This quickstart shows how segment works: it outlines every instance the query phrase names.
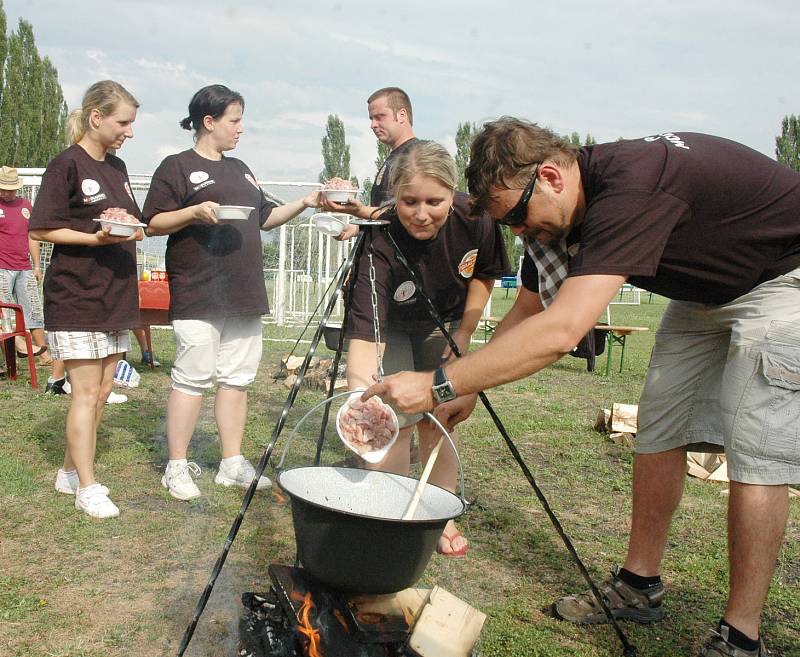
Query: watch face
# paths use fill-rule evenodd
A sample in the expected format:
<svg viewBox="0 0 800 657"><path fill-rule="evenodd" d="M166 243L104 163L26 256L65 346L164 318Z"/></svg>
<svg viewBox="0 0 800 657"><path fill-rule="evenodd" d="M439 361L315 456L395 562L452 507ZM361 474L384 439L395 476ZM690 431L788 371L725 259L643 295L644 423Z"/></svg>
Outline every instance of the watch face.
<svg viewBox="0 0 800 657"><path fill-rule="evenodd" d="M455 398L456 396L450 381L438 385L432 387L434 397L438 403L449 401Z"/></svg>

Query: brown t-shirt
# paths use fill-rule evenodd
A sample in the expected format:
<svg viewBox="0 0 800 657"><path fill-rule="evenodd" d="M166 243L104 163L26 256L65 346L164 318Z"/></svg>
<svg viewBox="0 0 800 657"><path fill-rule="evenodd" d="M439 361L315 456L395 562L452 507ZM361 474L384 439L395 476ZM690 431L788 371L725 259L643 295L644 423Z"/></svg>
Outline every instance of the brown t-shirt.
<svg viewBox="0 0 800 657"><path fill-rule="evenodd" d="M194 223L168 236L166 262L171 299L169 319L207 319L223 316L261 315L269 312L262 267L261 228L276 205L267 199L249 168L239 159L224 157L218 161L206 159L191 149L166 158L154 173L144 207L144 221L149 223L153 216L210 201L220 204L255 207L248 220L223 222L217 225Z"/></svg>
<svg viewBox="0 0 800 657"><path fill-rule="evenodd" d="M139 326L139 316L135 241L105 246L54 245L50 263L46 271L44 285L44 310L45 328L49 330L92 331L125 330ZM109 153L103 162L96 161L80 146L72 145L48 163L35 202L28 229L57 229L66 228L85 233L95 233L101 229L99 223L94 221L106 208L121 207L138 219L141 214L132 194L124 161Z"/></svg>
<svg viewBox="0 0 800 657"><path fill-rule="evenodd" d="M434 239L417 241L406 232L393 210L388 211L391 223L387 228L422 283L424 291L445 321L461 319L464 309L469 283L472 278L487 280L499 278L508 273L510 268L499 226L486 215L472 219L467 194L456 193L453 212ZM416 292L416 287L404 265L398 259L394 248L382 231L373 241L379 323L383 334L389 329L400 331L434 330L435 323L430 316L426 302ZM348 337L374 342L368 250L368 245L360 259L348 324Z"/></svg>
<svg viewBox="0 0 800 657"><path fill-rule="evenodd" d="M731 301L768 280L800 266L800 174L741 144L708 135L680 132L581 148L579 162L587 209L582 223L574 228L568 240L580 244L578 253L570 260L569 275L616 274L628 276L630 283L673 299L718 305Z"/></svg>

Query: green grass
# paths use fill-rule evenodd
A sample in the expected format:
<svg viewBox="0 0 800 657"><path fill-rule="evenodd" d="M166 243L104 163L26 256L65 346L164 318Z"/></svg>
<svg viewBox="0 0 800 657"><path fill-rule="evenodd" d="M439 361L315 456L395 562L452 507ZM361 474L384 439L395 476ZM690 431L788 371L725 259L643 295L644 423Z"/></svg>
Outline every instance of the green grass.
<svg viewBox="0 0 800 657"><path fill-rule="evenodd" d="M63 426L69 401L32 392L23 371L18 382L0 382L0 574L0 654L4 657L130 657L174 654L240 504L242 492L213 485L219 454L211 401L207 400L190 451L204 471L197 482L204 496L186 504L170 498L159 482L166 459L165 417L173 343L170 331L154 331L155 351L163 366L154 372L141 368L142 382L127 404L109 407L99 433L96 470L122 511L119 519L97 522L74 511L71 498L53 492L53 478L64 454ZM608 627L576 627L553 619L545 610L556 597L586 587L486 412L479 409L460 431L460 446L465 465L466 495L474 504L458 524L472 544L467 559L432 558L421 585L440 585L489 615L479 648L484 657L579 655L601 657L621 654L616 637ZM597 410L614 402L635 403L642 386L650 350L665 300L656 298L639 306L612 306L613 323L646 326L652 330L628 337L624 372L603 376L604 356L599 357L597 373L586 373L584 361L568 357L543 372L487 393L593 576L602 577L624 557L630 508L631 453L591 429ZM721 485L688 480L682 507L675 518L664 563L669 618L655 626L623 626L642 657L694 656L699 638L722 613L727 589L725 502ZM241 592L268 588L267 565L293 562L294 540L288 506L269 493L255 496L188 653L200 657L234 655ZM764 632L774 654L798 656L800 641L800 501L794 500L775 578L764 613ZM266 340L261 372L251 392L244 452L256 460L269 438L289 390L269 377L292 344ZM307 422L289 451L288 465L309 464L319 419ZM321 398L318 392L302 391L290 416L278 450L301 415ZM330 465L346 456L330 428L322 461ZM500 316L513 300L497 289L492 314ZM296 330L267 326L265 338L296 338Z"/></svg>

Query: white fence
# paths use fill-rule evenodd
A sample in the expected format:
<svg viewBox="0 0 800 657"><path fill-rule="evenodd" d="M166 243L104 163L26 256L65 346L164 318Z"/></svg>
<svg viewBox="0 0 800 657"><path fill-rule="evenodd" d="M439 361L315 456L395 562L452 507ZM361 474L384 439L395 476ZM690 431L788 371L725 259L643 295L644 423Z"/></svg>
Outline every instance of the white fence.
<svg viewBox="0 0 800 657"><path fill-rule="evenodd" d="M324 306L334 286L330 284L353 244L339 242L314 230L308 212L277 229L277 240L274 232L261 234L267 254L275 254L274 258L265 257L264 278L270 300L271 314L266 320L280 325L304 324L321 301ZM137 244L137 265L139 269L163 269L167 237L152 237ZM316 182L258 181L269 198L280 204L285 202L283 197L297 198L320 186ZM18 168L24 185L20 193L34 202L44 169ZM151 175L131 174L130 179L133 193L141 207L149 189ZM52 244L42 242L42 268L47 267L52 249ZM335 317L341 317L342 305L340 300L335 307Z"/></svg>

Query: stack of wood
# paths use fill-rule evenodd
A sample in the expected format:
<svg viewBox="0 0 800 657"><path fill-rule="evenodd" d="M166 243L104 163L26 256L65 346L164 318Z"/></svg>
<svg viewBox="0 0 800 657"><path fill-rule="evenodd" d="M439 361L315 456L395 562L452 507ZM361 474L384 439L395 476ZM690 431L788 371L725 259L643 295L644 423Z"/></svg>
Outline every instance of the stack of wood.
<svg viewBox="0 0 800 657"><path fill-rule="evenodd" d="M611 409L601 409L598 413L594 427L598 432L605 433L614 442L632 449L635 447L635 436L637 432L637 425L638 405L630 404L613 403Z"/></svg>
<svg viewBox="0 0 800 657"><path fill-rule="evenodd" d="M473 649L479 638L486 619L486 615L439 586L434 585L433 589L409 588L394 594L379 596L361 596L351 599L349 604L358 615L372 614L388 618L402 616L410 629L408 647L419 657L469 657L474 654Z"/></svg>
<svg viewBox="0 0 800 657"><path fill-rule="evenodd" d="M327 391L332 373L333 359L313 357L303 379L303 386L315 390ZM274 381L283 380L284 387L291 388L297 380L297 372L304 360L303 356L287 356L282 358L278 367L271 375ZM340 360L334 390L338 391L347 389L344 360Z"/></svg>

